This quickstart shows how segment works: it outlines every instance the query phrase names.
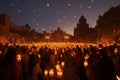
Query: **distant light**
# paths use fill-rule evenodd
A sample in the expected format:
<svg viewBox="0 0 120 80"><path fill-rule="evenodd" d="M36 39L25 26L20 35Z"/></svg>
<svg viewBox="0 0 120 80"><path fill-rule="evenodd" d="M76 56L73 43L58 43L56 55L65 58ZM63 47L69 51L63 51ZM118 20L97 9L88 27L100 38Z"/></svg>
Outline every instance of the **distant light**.
<svg viewBox="0 0 120 80"><path fill-rule="evenodd" d="M45 36L45 39L50 39L50 36Z"/></svg>
<svg viewBox="0 0 120 80"><path fill-rule="evenodd" d="M68 41L69 38L70 37L65 35L64 38L65 39L67 39Z"/></svg>
<svg viewBox="0 0 120 80"><path fill-rule="evenodd" d="M40 23L35 24L38 26L39 24Z"/></svg>
<svg viewBox="0 0 120 80"><path fill-rule="evenodd" d="M49 7L50 5L51 4L47 3L46 6Z"/></svg>
<svg viewBox="0 0 120 80"><path fill-rule="evenodd" d="M91 0L92 4L94 1L95 0Z"/></svg>
<svg viewBox="0 0 120 80"><path fill-rule="evenodd" d="M89 7L89 9L93 7L89 6L88 9Z"/></svg>
<svg viewBox="0 0 120 80"><path fill-rule="evenodd" d="M21 62L21 55L19 53L17 56L17 61L20 62Z"/></svg>
<svg viewBox="0 0 120 80"><path fill-rule="evenodd" d="M71 5L72 4L68 3L67 6L70 7Z"/></svg>
<svg viewBox="0 0 120 80"><path fill-rule="evenodd" d="M87 67L88 66L88 62L86 61L84 61L84 67Z"/></svg>
<svg viewBox="0 0 120 80"><path fill-rule="evenodd" d="M36 10L33 10L33 12L36 12Z"/></svg>
<svg viewBox="0 0 120 80"><path fill-rule="evenodd" d="M38 58L41 58L41 56L42 55L38 54Z"/></svg>
<svg viewBox="0 0 120 80"><path fill-rule="evenodd" d="M21 12L20 8L19 10L18 8L18 12Z"/></svg>
<svg viewBox="0 0 120 80"><path fill-rule="evenodd" d="M45 31L45 28L42 28L42 31Z"/></svg>
<svg viewBox="0 0 120 80"><path fill-rule="evenodd" d="M60 19L59 18L58 23L61 23L62 21L62 19Z"/></svg>
<svg viewBox="0 0 120 80"><path fill-rule="evenodd" d="M44 73L45 77L49 76L48 75L48 70L45 70Z"/></svg>
<svg viewBox="0 0 120 80"><path fill-rule="evenodd" d="M76 17L78 16L73 16L74 19L78 18Z"/></svg>
<svg viewBox="0 0 120 80"><path fill-rule="evenodd" d="M78 6L81 8L82 8L82 5Z"/></svg>
<svg viewBox="0 0 120 80"><path fill-rule="evenodd" d="M15 4L11 3L11 6L14 7L14 5Z"/></svg>
<svg viewBox="0 0 120 80"><path fill-rule="evenodd" d="M50 77L54 77L54 70L52 69L50 70L49 71L49 75Z"/></svg>

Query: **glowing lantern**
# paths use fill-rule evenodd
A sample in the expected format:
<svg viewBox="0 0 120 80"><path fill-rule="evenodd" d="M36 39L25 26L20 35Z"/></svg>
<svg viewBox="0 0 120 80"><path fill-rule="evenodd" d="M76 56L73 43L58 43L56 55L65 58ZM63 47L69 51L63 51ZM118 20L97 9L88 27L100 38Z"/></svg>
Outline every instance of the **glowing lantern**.
<svg viewBox="0 0 120 80"><path fill-rule="evenodd" d="M61 67L64 67L65 66L65 62L61 62Z"/></svg>
<svg viewBox="0 0 120 80"><path fill-rule="evenodd" d="M30 56L32 53L33 52L29 52Z"/></svg>
<svg viewBox="0 0 120 80"><path fill-rule="evenodd" d="M20 62L21 62L21 55L19 53L17 56L17 61Z"/></svg>
<svg viewBox="0 0 120 80"><path fill-rule="evenodd" d="M116 47L114 50L114 53L117 53L118 51L118 49Z"/></svg>
<svg viewBox="0 0 120 80"><path fill-rule="evenodd" d="M58 64L55 65L57 71L60 70L60 65Z"/></svg>
<svg viewBox="0 0 120 80"><path fill-rule="evenodd" d="M57 76L58 78L62 78L63 73L60 69L58 72L57 70Z"/></svg>
<svg viewBox="0 0 120 80"><path fill-rule="evenodd" d="M86 61L84 61L84 67L87 67L88 66L88 62Z"/></svg>
<svg viewBox="0 0 120 80"><path fill-rule="evenodd" d="M52 69L50 70L49 71L49 76L52 77L54 76L54 70Z"/></svg>
<svg viewBox="0 0 120 80"><path fill-rule="evenodd" d="M44 72L45 77L48 76L48 71L46 69Z"/></svg>

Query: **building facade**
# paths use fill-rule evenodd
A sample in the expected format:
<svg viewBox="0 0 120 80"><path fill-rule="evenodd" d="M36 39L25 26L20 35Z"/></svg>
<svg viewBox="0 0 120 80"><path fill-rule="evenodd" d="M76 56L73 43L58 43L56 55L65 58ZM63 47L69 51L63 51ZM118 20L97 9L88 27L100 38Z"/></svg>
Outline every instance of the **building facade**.
<svg viewBox="0 0 120 80"><path fill-rule="evenodd" d="M86 18L82 15L80 18L78 24L77 22L77 26L78 27L74 28L74 40L76 41L85 42L94 41L96 36L97 36L96 33L96 32L95 28L89 28L89 24L87 22Z"/></svg>

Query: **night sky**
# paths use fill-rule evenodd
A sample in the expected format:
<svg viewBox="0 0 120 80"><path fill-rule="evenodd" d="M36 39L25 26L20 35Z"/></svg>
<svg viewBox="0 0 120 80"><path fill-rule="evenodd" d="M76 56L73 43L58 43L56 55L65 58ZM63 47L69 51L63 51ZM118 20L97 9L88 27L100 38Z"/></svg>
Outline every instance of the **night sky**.
<svg viewBox="0 0 120 80"><path fill-rule="evenodd" d="M77 25L79 19L82 14L86 17L87 21L87 23L91 26L89 27L94 27L96 23L96 19L97 20L99 15L101 15L105 12L111 7L113 6L113 7L118 5L120 4L120 0L0 0L0 13L4 13L9 15L12 21L13 22L17 24L22 26L26 24L28 24L34 29L39 32L42 32L43 30L47 31L56 30L56 29L58 26L62 28L62 30L66 31L68 33L73 34L73 30L76 26L76 23Z"/></svg>

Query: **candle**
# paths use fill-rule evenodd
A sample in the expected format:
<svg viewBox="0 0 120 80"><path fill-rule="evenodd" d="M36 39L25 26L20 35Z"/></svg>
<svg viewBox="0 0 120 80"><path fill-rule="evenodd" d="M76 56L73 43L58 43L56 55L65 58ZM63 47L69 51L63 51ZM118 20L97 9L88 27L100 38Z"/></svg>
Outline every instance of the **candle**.
<svg viewBox="0 0 120 80"><path fill-rule="evenodd" d="M20 62L21 62L21 55L19 53L17 56L17 61Z"/></svg>
<svg viewBox="0 0 120 80"><path fill-rule="evenodd" d="M63 56L64 55L60 55L61 59Z"/></svg>
<svg viewBox="0 0 120 80"><path fill-rule="evenodd" d="M83 58L86 60L88 60L89 56L87 53L86 56Z"/></svg>
<svg viewBox="0 0 120 80"><path fill-rule="evenodd" d="M118 51L118 49L116 47L114 50L114 53L117 53Z"/></svg>
<svg viewBox="0 0 120 80"><path fill-rule="evenodd" d="M45 77L48 76L48 71L46 69L44 72Z"/></svg>
<svg viewBox="0 0 120 80"><path fill-rule="evenodd" d="M41 55L39 54L37 54L39 59L40 57L41 59Z"/></svg>
<svg viewBox="0 0 120 80"><path fill-rule="evenodd" d="M65 63L66 62L61 62L61 67L64 67Z"/></svg>
<svg viewBox="0 0 120 80"><path fill-rule="evenodd" d="M60 70L60 65L58 64L55 65L57 71Z"/></svg>
<svg viewBox="0 0 120 80"><path fill-rule="evenodd" d="M50 70L49 71L49 76L52 77L54 76L54 70L52 69Z"/></svg>
<svg viewBox="0 0 120 80"><path fill-rule="evenodd" d="M58 78L62 78L63 73L60 69L58 72L57 70L57 76Z"/></svg>
<svg viewBox="0 0 120 80"><path fill-rule="evenodd" d="M30 56L32 53L33 52L29 52Z"/></svg>
<svg viewBox="0 0 120 80"><path fill-rule="evenodd" d="M57 55L57 50L55 50L54 54Z"/></svg>
<svg viewBox="0 0 120 80"><path fill-rule="evenodd" d="M120 77L119 77L116 75L117 80L120 80Z"/></svg>
<svg viewBox="0 0 120 80"><path fill-rule="evenodd" d="M84 67L87 67L88 66L88 62L86 61L84 61Z"/></svg>

